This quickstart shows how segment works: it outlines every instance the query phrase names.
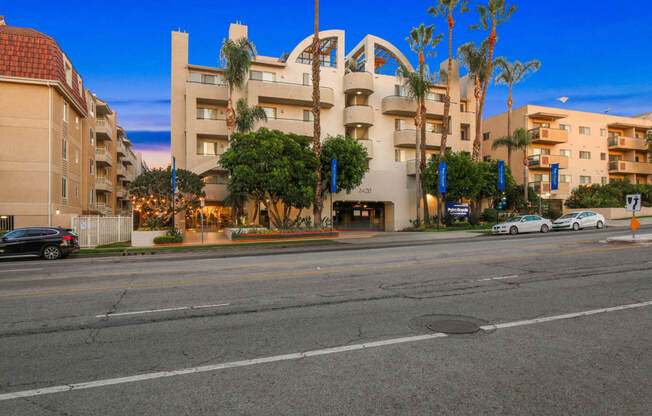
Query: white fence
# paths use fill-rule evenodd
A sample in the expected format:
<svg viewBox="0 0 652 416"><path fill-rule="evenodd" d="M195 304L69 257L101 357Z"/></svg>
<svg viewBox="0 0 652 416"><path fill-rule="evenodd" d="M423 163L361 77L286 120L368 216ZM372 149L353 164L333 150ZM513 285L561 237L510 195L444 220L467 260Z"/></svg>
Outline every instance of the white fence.
<svg viewBox="0 0 652 416"><path fill-rule="evenodd" d="M99 245L109 244L117 242L130 241L133 224L133 217L129 216L83 216L81 217L73 217L71 227L75 233L79 236L79 245L83 248L95 247Z"/></svg>

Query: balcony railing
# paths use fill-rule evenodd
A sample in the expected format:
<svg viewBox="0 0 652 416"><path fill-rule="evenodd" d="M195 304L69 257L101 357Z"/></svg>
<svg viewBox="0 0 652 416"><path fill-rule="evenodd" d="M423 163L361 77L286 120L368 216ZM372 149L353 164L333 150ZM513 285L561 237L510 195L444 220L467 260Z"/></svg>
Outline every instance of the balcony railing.
<svg viewBox="0 0 652 416"><path fill-rule="evenodd" d="M568 140L568 131L564 129L551 128L547 127L537 127L528 131L533 143L555 144L562 143L566 143Z"/></svg>
<svg viewBox="0 0 652 416"><path fill-rule="evenodd" d="M372 107L368 105L353 105L344 108L344 124L347 126L359 125L360 126L369 126L373 125L374 121L374 112Z"/></svg>
<svg viewBox="0 0 652 416"><path fill-rule="evenodd" d="M615 173L634 174L648 175L652 175L652 163L644 162L622 161L609 161L609 172Z"/></svg>
<svg viewBox="0 0 652 416"><path fill-rule="evenodd" d="M96 163L101 164L105 164L111 166L113 161L111 153L104 147L96 147L95 149L95 153Z"/></svg>
<svg viewBox="0 0 652 416"><path fill-rule="evenodd" d="M113 136L113 131L112 127L106 118L97 118L95 122L97 140L112 140Z"/></svg>
<svg viewBox="0 0 652 416"><path fill-rule="evenodd" d="M381 102L382 113L390 115L413 116L416 114L417 103L415 99L402 95L391 95L383 98ZM443 109L444 105L443 100L437 98L433 99L426 99L424 103L426 107L426 116L441 118L443 117Z"/></svg>
<svg viewBox="0 0 652 416"><path fill-rule="evenodd" d="M610 150L618 150L631 151L629 150L648 151L648 142L645 138L640 138L624 136L612 136L608 138L608 145Z"/></svg>
<svg viewBox="0 0 652 416"><path fill-rule="evenodd" d="M99 176L95 178L95 187L97 191L106 192L111 192L113 188L113 183L109 178L105 177L99 177Z"/></svg>
<svg viewBox="0 0 652 416"><path fill-rule="evenodd" d="M273 81L250 79L248 88L250 98L258 97L259 103L286 104L293 105L308 106L312 106L312 85L301 83L297 83ZM334 105L334 90L329 87L324 87L320 86L320 106L328 109Z"/></svg>
<svg viewBox="0 0 652 416"><path fill-rule="evenodd" d="M550 169L552 164L558 164L560 169L568 169L568 157L561 155L546 155L540 154L538 155L533 155L528 157L528 167L535 169Z"/></svg>

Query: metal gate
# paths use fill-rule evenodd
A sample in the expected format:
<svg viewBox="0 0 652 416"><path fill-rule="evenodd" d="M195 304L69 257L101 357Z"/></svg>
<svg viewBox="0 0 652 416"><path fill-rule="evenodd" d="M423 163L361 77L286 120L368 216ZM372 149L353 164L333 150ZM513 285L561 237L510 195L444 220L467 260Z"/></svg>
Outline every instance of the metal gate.
<svg viewBox="0 0 652 416"><path fill-rule="evenodd" d="M133 217L129 216L83 216L79 217L73 217L71 227L75 233L79 236L79 243L80 247L85 248L95 247L99 245L130 241L133 221Z"/></svg>

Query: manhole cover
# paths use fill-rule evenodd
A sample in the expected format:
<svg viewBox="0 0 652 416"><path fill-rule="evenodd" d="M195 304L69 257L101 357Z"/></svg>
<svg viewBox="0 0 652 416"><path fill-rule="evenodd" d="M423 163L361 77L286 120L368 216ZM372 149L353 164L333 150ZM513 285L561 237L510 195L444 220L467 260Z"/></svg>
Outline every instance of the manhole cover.
<svg viewBox="0 0 652 416"><path fill-rule="evenodd" d="M434 331L449 334L471 334L477 332L480 328L478 325L472 322L456 319L441 319L439 320L434 320L428 323L427 326L430 329Z"/></svg>

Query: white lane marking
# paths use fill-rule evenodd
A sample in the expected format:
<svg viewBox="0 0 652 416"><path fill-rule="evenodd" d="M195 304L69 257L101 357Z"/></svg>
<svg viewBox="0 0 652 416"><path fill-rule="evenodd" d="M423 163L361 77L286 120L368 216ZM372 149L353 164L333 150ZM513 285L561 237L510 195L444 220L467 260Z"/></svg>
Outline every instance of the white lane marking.
<svg viewBox="0 0 652 416"><path fill-rule="evenodd" d="M483 281L500 280L511 279L519 277L518 275L511 275L507 276L503 276L488 278L479 279L476 281Z"/></svg>
<svg viewBox="0 0 652 416"><path fill-rule="evenodd" d="M295 360L311 357L365 349L370 348L414 342L446 337L448 335L441 333L433 333L416 336L397 338L316 350L299 353L293 353L225 363L167 371L154 372L131 376L107 379L78 383L0 394L0 401L87 389L171 377L180 375L193 374L215 371L231 368L244 367L268 363ZM482 326L482 330L489 330L513 327L586 316L603 313L643 307L652 305L652 301L637 303L580 312L512 322L500 324Z"/></svg>
<svg viewBox="0 0 652 416"><path fill-rule="evenodd" d="M14 269L4 270L0 270L0 273L16 272L27 271L43 270L43 268L25 268L23 269Z"/></svg>
<svg viewBox="0 0 652 416"><path fill-rule="evenodd" d="M221 307L231 305L228 303L221 304L216 304L193 306L189 306L169 308L150 310L136 311L116 313L101 314L94 317L98 318L106 318L116 316L134 315L154 313L167 312L172 311L187 310L200 309Z"/></svg>

